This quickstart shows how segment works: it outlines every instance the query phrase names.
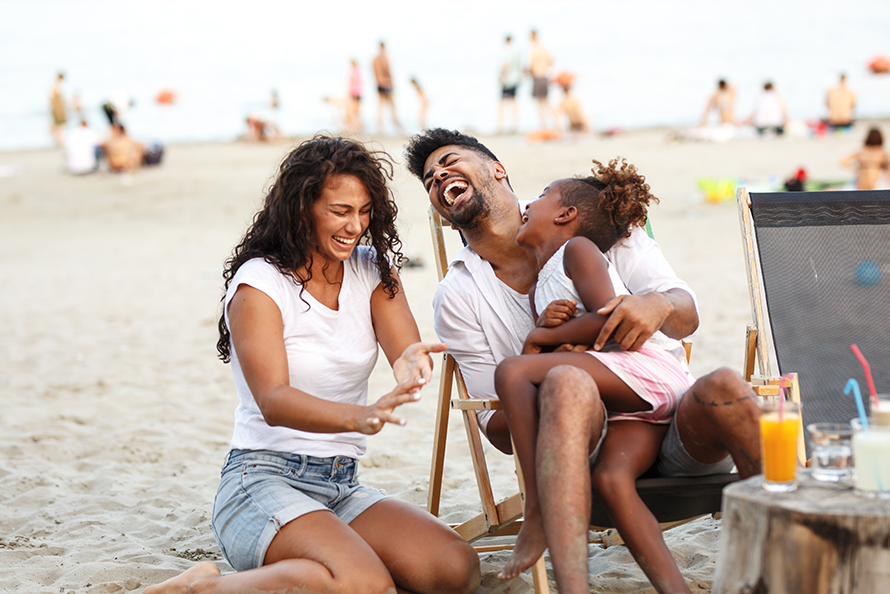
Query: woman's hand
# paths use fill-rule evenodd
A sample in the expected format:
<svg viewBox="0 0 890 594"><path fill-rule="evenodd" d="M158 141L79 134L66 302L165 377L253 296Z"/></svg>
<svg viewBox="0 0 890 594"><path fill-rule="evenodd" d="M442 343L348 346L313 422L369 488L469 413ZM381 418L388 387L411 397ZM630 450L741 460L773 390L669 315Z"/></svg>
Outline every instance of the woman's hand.
<svg viewBox="0 0 890 594"><path fill-rule="evenodd" d="M418 401L420 397L420 388L428 381L421 378L412 381L401 383L393 390L379 399L376 403L363 407L356 421L357 423L356 431L368 435L376 434L382 429L385 423L392 423L402 426L406 424L406 420L393 414L395 408L405 403Z"/></svg>
<svg viewBox="0 0 890 594"><path fill-rule="evenodd" d="M396 381L402 384L420 379L425 383L430 380L433 364L430 353L444 352L448 346L442 343L434 343L418 342L408 346L397 360L393 363L392 368ZM419 385L414 391L419 391Z"/></svg>
<svg viewBox="0 0 890 594"><path fill-rule="evenodd" d="M543 312L539 316L536 323L536 327L555 327L560 325L571 319L577 312L577 303L573 300L555 300L549 304Z"/></svg>

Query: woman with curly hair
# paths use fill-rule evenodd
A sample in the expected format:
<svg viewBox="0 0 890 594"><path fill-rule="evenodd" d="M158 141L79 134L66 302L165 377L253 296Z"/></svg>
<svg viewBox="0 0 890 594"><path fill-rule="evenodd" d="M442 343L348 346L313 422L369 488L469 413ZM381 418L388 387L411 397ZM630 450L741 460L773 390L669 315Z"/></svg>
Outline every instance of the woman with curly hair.
<svg viewBox="0 0 890 594"><path fill-rule="evenodd" d="M233 436L214 504L212 526L221 550L237 572L222 576L216 564L207 561L158 586L146 589L146 594L162 592L396 592L474 592L480 581L479 557L463 538L425 511L358 483L358 459L366 451L366 436L379 432L385 423L405 424L394 412L397 406L420 399L419 389L430 379L432 363L429 353L444 351L444 343L422 343L397 273L402 256L395 224L397 209L387 184L393 165L386 154L370 152L358 142L319 135L301 144L286 157L263 205L224 268L225 292L217 347L222 361L231 363L238 397ZM379 344L391 365L398 385L373 404L368 404L368 380L377 358Z"/></svg>
<svg viewBox="0 0 890 594"><path fill-rule="evenodd" d="M630 235L632 228L646 224L648 203L659 200L650 194L649 186L633 165L614 159L606 166L595 160L594 176L553 181L526 209L515 241L534 252L538 267L537 279L528 296L537 325L527 336L521 355L504 359L496 368L495 385L525 478L526 491L525 518L513 552L500 576L509 580L534 562L546 545L536 486L537 390L550 370L563 364L580 368L593 378L608 417L608 433L617 432L601 449L622 450L622 443L649 444L649 453L624 462L619 478L635 495L634 482L656 459L664 436L682 396L694 382L685 361L672 352L677 342L658 331L636 351L621 350L613 341L600 351L572 352L549 352L563 344L593 345L607 317L595 313L617 295L630 294L603 253ZM645 569L658 589L661 576L673 572L682 579L677 568L658 566L663 557L651 554L654 547L666 548L658 530L656 540L639 528L642 500L628 501L624 494L615 502L615 493L627 493L626 489L609 489L599 495L635 557L648 565ZM574 592L570 584L566 584L554 563L559 591ZM588 591L585 579L577 588ZM591 459L598 455L598 444Z"/></svg>

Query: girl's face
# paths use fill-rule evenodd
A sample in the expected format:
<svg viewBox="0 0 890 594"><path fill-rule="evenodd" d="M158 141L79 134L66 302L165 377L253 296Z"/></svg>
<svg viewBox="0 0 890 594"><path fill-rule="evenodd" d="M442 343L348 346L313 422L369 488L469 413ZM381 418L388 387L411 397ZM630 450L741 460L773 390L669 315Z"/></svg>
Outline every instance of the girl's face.
<svg viewBox="0 0 890 594"><path fill-rule="evenodd" d="M560 188L563 180L557 180L544 189L541 195L528 204L522 214L522 223L518 230L516 241L521 246L534 249L545 239L552 234L553 227L556 219L562 210Z"/></svg>
<svg viewBox="0 0 890 594"><path fill-rule="evenodd" d="M345 261L350 257L358 241L369 225L371 209L371 199L363 183L355 176L348 174L331 175L327 180L321 194L312 207L315 224L315 231L312 240L316 253L327 260Z"/></svg>

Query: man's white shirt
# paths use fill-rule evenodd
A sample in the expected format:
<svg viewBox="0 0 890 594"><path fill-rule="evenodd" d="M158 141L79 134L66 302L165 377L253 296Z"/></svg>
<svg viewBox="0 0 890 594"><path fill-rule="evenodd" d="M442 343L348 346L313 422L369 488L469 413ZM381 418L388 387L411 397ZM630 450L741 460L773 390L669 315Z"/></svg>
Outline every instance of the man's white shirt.
<svg viewBox="0 0 890 594"><path fill-rule="evenodd" d="M520 354L526 336L517 336L498 280L490 264L467 246L451 262L448 273L438 286L433 302L434 312L434 327L440 340L449 346L448 352L455 358L461 369L470 397L480 399L497 399L493 376L497 364L507 357ZM697 306L695 294L685 282L678 278L656 242L641 228L635 228L630 237L618 243L605 254L630 292L637 295L679 289L689 292ZM484 430L493 411L481 411L477 416Z"/></svg>

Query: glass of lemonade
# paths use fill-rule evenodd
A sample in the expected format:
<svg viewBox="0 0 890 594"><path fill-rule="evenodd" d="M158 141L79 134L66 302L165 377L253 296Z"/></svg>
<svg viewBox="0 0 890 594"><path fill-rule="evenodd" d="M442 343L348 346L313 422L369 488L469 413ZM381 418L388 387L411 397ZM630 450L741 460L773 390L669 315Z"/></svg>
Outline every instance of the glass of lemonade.
<svg viewBox="0 0 890 594"><path fill-rule="evenodd" d="M864 430L860 419L852 419L850 423L853 429L852 447L854 464L854 492L858 495L870 498L890 499L890 425L879 425L876 418L869 418L869 430Z"/></svg>
<svg viewBox="0 0 890 594"><path fill-rule="evenodd" d="M779 397L763 398L760 404L760 420L761 452L764 477L763 488L770 492L790 492L797 488L796 476L798 463L797 451L800 423L800 403L786 401L780 405Z"/></svg>

